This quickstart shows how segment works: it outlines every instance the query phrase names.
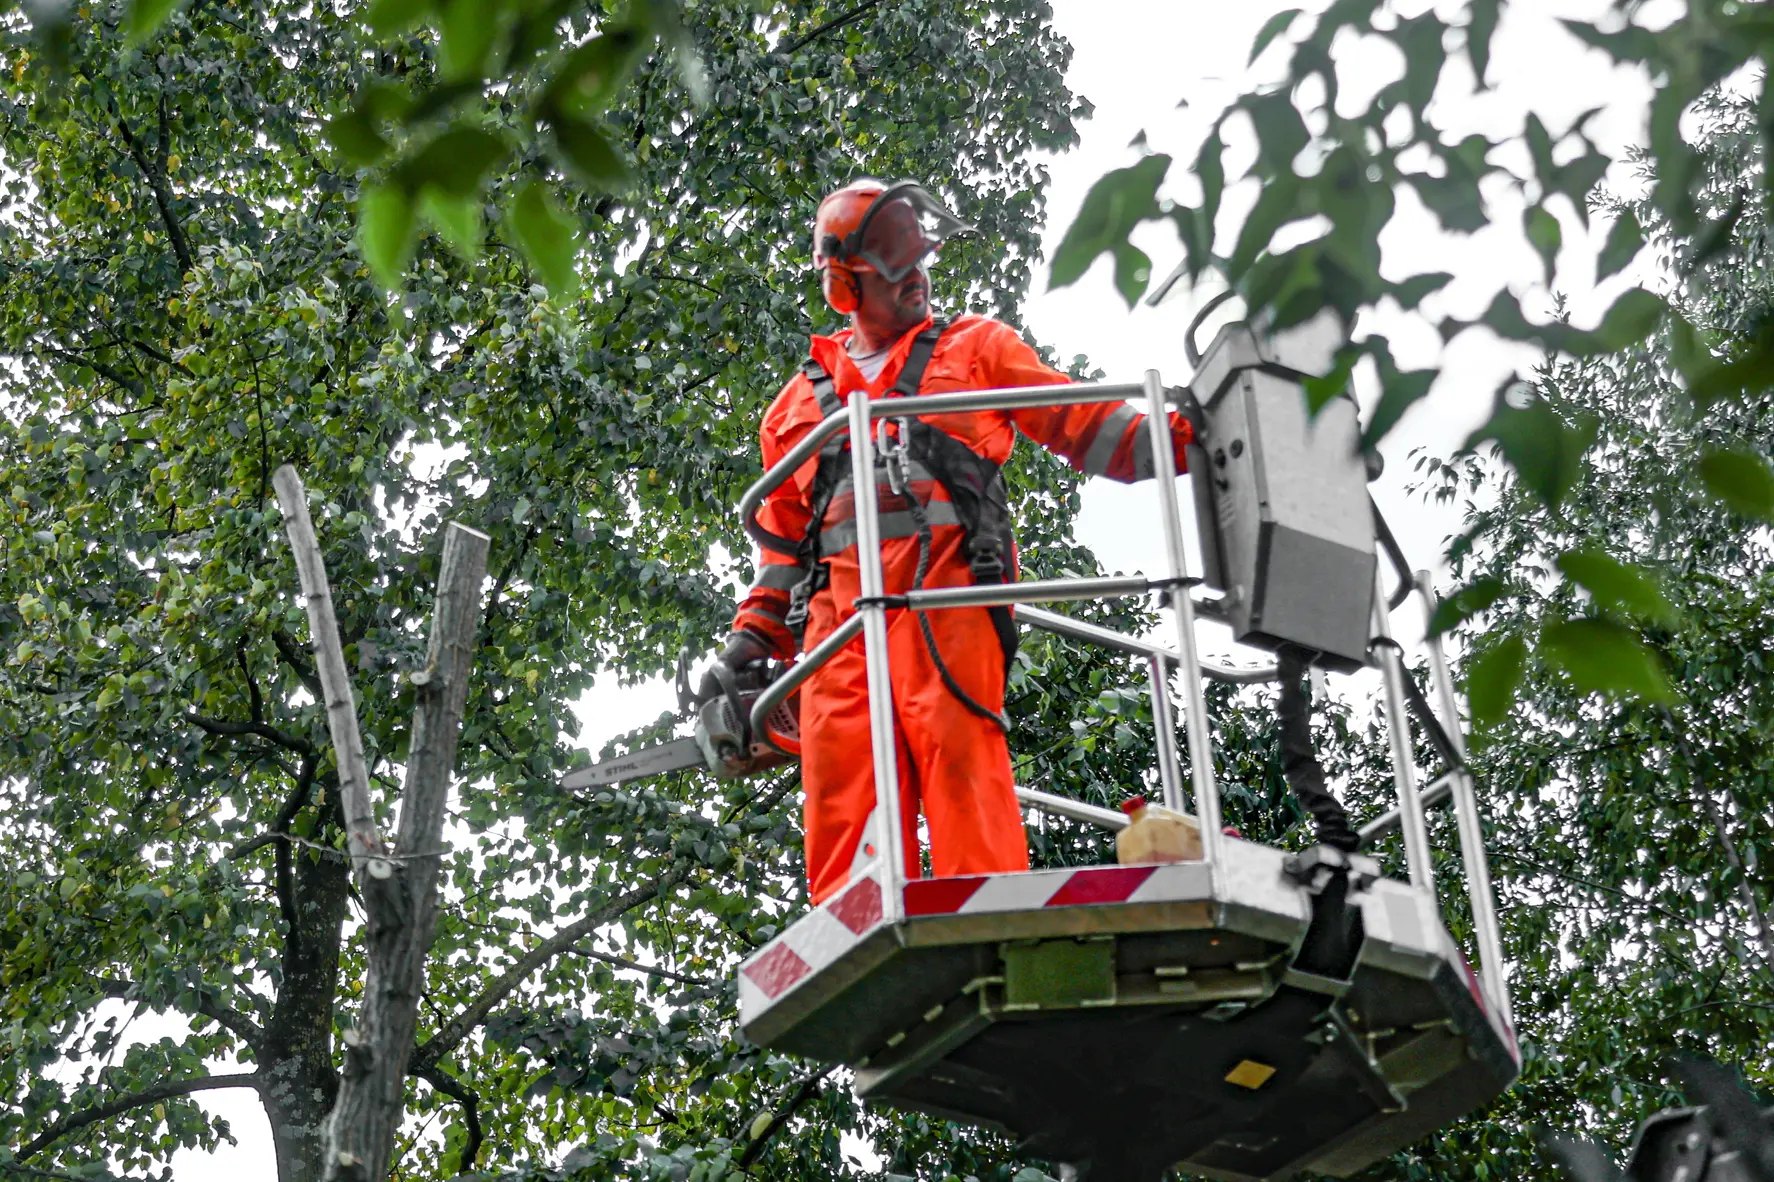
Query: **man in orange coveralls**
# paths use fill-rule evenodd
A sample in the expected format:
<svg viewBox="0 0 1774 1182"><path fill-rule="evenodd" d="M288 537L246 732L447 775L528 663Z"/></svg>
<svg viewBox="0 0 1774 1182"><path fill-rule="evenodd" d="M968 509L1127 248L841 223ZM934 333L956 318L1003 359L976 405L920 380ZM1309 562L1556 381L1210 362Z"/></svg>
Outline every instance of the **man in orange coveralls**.
<svg viewBox="0 0 1774 1182"><path fill-rule="evenodd" d="M814 225L814 258L829 306L850 320L846 331L811 338L811 355L768 408L761 429L762 461L770 467L856 389L872 397L1067 383L1007 324L975 314L934 322L923 261L963 224L915 184L864 178L831 193L819 206ZM931 867L937 877L1026 870L1028 852L1001 713L1014 632L1005 609L953 608L930 612L889 611L888 632L907 877L920 877L916 823L920 803L928 823ZM885 593L1013 579L1015 561L996 468L1008 459L1018 430L1068 460L1079 472L1130 482L1154 474L1146 417L1125 403L947 414L909 433L925 442L910 452L908 500L883 476L878 487ZM811 649L853 613L860 578L849 452L842 436L764 501L757 520L781 545L763 550L760 575L738 610L720 660L733 670L770 656L788 660L803 646ZM814 903L829 898L873 859L875 794L863 643L860 635L803 685L801 715L806 865ZM1179 465L1191 429L1174 414L1171 427Z"/></svg>

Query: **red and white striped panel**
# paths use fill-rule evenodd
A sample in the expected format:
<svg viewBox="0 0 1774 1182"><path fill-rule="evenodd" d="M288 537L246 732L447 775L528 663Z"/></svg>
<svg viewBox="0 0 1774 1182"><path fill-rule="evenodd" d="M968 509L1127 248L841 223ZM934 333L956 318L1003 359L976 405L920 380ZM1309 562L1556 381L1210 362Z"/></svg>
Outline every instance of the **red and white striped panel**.
<svg viewBox="0 0 1774 1182"><path fill-rule="evenodd" d="M863 877L826 903L806 914L740 967L739 986L742 1021L766 1007L813 974L827 967L879 925L883 917L883 893L877 878Z"/></svg>
<svg viewBox="0 0 1774 1182"><path fill-rule="evenodd" d="M1147 903L1207 897L1206 868L1198 862L1157 866L1110 866L917 880L904 887L906 918L1041 910L1047 908ZM741 1022L746 1023L855 946L883 921L882 889L873 875L861 879L836 897L805 915L740 967L739 982Z"/></svg>
<svg viewBox="0 0 1774 1182"><path fill-rule="evenodd" d="M908 919L923 916L1019 911L1070 906L1154 902L1203 897L1205 867L1198 863L1179 863L1164 865L1091 867L1008 874L918 880L905 885L905 911Z"/></svg>

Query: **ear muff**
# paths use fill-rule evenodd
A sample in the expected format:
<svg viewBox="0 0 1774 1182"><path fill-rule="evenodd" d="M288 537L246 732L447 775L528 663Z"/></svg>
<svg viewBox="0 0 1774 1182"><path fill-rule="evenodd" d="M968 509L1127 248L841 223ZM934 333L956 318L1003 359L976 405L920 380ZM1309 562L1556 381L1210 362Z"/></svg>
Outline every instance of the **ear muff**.
<svg viewBox="0 0 1774 1182"><path fill-rule="evenodd" d="M856 311L860 304L860 285L853 268L833 260L827 264L822 273L822 290L828 305L840 315L848 315Z"/></svg>

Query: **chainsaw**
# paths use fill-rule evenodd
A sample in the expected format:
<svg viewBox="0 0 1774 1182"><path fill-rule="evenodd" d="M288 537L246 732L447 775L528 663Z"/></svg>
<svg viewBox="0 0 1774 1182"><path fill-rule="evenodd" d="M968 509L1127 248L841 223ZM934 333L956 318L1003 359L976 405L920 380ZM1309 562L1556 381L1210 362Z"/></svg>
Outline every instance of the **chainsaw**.
<svg viewBox="0 0 1774 1182"><path fill-rule="evenodd" d="M759 659L734 671L718 661L710 668L718 687L710 694L692 694L689 681L689 652L679 658L676 679L680 717L694 718L694 735L576 770L561 780L565 790L607 786L704 765L719 780L742 778L799 759L800 749L798 689L772 710L760 730L752 726L752 710L759 697L787 670L788 665Z"/></svg>

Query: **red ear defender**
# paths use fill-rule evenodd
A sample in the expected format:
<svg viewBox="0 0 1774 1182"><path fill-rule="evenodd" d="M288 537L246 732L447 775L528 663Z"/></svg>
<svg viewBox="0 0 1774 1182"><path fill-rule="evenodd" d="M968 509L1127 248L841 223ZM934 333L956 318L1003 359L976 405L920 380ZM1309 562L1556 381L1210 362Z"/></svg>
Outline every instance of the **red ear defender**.
<svg viewBox="0 0 1774 1182"><path fill-rule="evenodd" d="M836 262L830 262L822 271L822 290L827 303L837 313L846 316L856 311L860 303L860 286L853 268Z"/></svg>

